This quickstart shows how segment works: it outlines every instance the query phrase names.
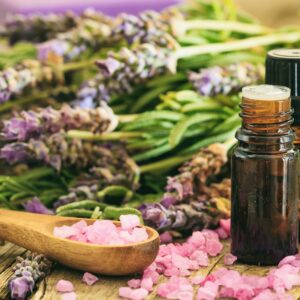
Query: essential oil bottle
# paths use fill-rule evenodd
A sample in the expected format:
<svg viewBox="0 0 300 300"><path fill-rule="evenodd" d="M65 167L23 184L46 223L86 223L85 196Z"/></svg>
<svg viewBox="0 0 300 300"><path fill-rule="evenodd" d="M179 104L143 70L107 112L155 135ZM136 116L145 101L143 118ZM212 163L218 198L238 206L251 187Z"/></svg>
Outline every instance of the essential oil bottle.
<svg viewBox="0 0 300 300"><path fill-rule="evenodd" d="M285 87L268 85L243 87L241 109L242 127L237 131L236 136L238 143L232 155L232 208L231 221L232 253L237 256L240 262L261 265L270 265L277 264L283 257L297 253L298 239L298 186L297 182L298 162L298 151L293 144L295 136L291 126L293 121L290 94L290 89Z"/></svg>

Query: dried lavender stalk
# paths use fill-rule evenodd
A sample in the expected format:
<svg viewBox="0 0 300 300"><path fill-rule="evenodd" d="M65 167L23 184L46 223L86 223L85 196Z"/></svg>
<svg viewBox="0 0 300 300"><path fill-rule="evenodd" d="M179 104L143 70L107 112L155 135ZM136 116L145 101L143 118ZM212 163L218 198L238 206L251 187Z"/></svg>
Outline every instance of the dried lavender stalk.
<svg viewBox="0 0 300 300"><path fill-rule="evenodd" d="M96 162L95 166L91 167L87 173L82 173L76 180L69 189L69 194L61 197L54 204L54 208L73 202L87 199L92 200L97 200L97 193L105 187L115 185L123 186L133 191L138 188L139 174L139 169L135 162L129 157L124 147L119 144L107 144L102 146L102 159Z"/></svg>
<svg viewBox="0 0 300 300"><path fill-rule="evenodd" d="M62 33L58 34L55 38L38 45L38 59L44 62L61 63L72 60L79 57L81 53L82 53L88 50L96 50L104 44L108 42L108 38L111 34L111 29L108 24L101 21L95 17L93 19L92 15L91 17L83 19L77 27L67 32Z"/></svg>
<svg viewBox="0 0 300 300"><path fill-rule="evenodd" d="M205 190L208 178L215 174L218 174L227 161L227 147L223 144L216 143L202 149L189 161L184 164L179 170L179 174L173 177L169 177L166 188L166 192L163 197L161 202L166 208L178 202L186 201L195 195L199 196L205 192Z"/></svg>
<svg viewBox="0 0 300 300"><path fill-rule="evenodd" d="M125 39L129 45L133 44L137 44L150 43L162 47L173 49L177 48L178 44L174 38L171 34L171 30L170 25L172 19L182 19L183 17L178 10L171 10L170 9L160 13L151 10L145 11L137 15L132 15L123 13L116 18L116 25L114 26L113 33L115 35L120 39Z"/></svg>
<svg viewBox="0 0 300 300"><path fill-rule="evenodd" d="M78 22L79 16L77 16L71 12L68 12L64 14L56 14L52 13L48 14L42 14L36 13L28 15L18 14L12 14L7 16L4 21L2 25L2 29L0 34L8 38L11 45L21 40L29 41L34 42L41 42L49 39L54 37L58 33L67 31L76 26Z"/></svg>
<svg viewBox="0 0 300 300"><path fill-rule="evenodd" d="M173 230L182 233L189 233L196 230L201 230L205 228L215 228L218 226L220 219L227 218L229 217L229 213L227 209L223 209L223 207L229 207L230 201L224 198L213 198L208 200L198 199L191 200L187 203L183 203L170 206L168 209L159 203L153 204L144 204L139 209L142 213L142 217L146 224L156 229L161 232L169 230Z"/></svg>
<svg viewBox="0 0 300 300"><path fill-rule="evenodd" d="M175 66L172 57L167 49L158 47L151 44L143 44L137 46L132 49L122 48L118 53L110 52L107 59L97 61L100 72L95 78L84 83L78 92L75 104L81 107L94 107L99 105L102 100L108 101L113 97L122 94L132 93L134 85L142 83L157 75L165 73L169 71L175 71Z"/></svg>
<svg viewBox="0 0 300 300"><path fill-rule="evenodd" d="M14 273L9 281L8 286L12 299L23 300L27 298L33 291L39 281L43 279L50 271L52 263L44 257L45 256L29 252L25 258L19 257L17 259L17 264L13 267Z"/></svg>
<svg viewBox="0 0 300 300"><path fill-rule="evenodd" d="M48 66L42 64L36 60L24 60L23 62L18 64L14 67L8 68L4 70L0 71L0 104L9 100L13 97L22 93L25 89L30 88L32 89L38 86L51 86L52 84L61 82L61 78L59 74L55 73L53 69Z"/></svg>
<svg viewBox="0 0 300 300"><path fill-rule="evenodd" d="M62 130L67 131L73 129L78 129L87 130L93 133L105 133L113 131L118 126L118 120L109 106L104 103L95 109L89 109L71 108L69 105L65 104L58 110L51 108L41 108L36 111L23 111L14 115L11 119L3 121L0 136L5 142L16 141L25 141L31 138L37 138L43 135L56 133Z"/></svg>
<svg viewBox="0 0 300 300"><path fill-rule="evenodd" d="M202 95L209 96L213 96L217 94L221 94L226 95L234 93L240 91L242 87L248 85L263 81L263 76L264 74L262 65L255 65L248 63L244 62L242 63L233 64L223 67L215 66L200 70L198 73L194 72L190 72L189 78L195 89Z"/></svg>
<svg viewBox="0 0 300 300"><path fill-rule="evenodd" d="M228 209L229 201L223 196L228 196L230 188L227 179L218 184L207 185L207 181L210 176L218 174L227 161L227 146L220 144L213 144L208 147L203 149L188 162L187 162L179 169L180 173L178 175L169 178L165 193L160 203L152 204L145 204L140 207L145 222L149 225L161 231L168 230L175 230L181 232L188 232L192 230L200 230L204 228L215 227L221 218L228 217L229 213Z"/></svg>

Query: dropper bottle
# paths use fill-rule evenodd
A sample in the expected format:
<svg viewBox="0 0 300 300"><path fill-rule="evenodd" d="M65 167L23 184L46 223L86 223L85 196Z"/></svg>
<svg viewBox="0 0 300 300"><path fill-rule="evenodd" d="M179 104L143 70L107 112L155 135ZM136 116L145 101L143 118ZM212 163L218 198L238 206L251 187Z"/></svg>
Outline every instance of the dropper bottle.
<svg viewBox="0 0 300 300"><path fill-rule="evenodd" d="M238 143L232 154L232 200L231 221L232 253L237 256L239 261L252 264L265 265L277 264L283 258L288 255L294 255L298 250L298 186L297 182L298 162L298 151L293 144L295 136L291 126L293 121L289 88L269 85L243 87L241 106L242 127L237 131L236 136Z"/></svg>

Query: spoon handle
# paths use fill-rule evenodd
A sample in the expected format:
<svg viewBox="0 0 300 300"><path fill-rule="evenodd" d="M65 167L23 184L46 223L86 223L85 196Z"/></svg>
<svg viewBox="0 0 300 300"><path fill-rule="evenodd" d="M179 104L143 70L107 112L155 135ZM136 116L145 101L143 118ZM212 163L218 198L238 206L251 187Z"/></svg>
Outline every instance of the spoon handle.
<svg viewBox="0 0 300 300"><path fill-rule="evenodd" d="M43 241L45 237L49 238L49 234L47 229L53 222L55 217L49 215L45 215L22 212L0 209L0 239L6 240L30 250L37 251L42 250L45 246L43 245Z"/></svg>

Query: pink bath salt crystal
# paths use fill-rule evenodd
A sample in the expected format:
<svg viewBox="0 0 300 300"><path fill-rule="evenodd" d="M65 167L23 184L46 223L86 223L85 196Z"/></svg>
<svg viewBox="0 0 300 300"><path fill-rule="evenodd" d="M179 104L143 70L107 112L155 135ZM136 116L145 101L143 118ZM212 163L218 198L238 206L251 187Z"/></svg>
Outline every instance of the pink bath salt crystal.
<svg viewBox="0 0 300 300"><path fill-rule="evenodd" d="M152 269L148 267L144 272L143 274L143 278L146 278L150 277L153 283L156 284L158 282L160 274L159 276L159 272L158 274L157 269L153 270Z"/></svg>
<svg viewBox="0 0 300 300"><path fill-rule="evenodd" d="M96 276L88 272L85 272L82 278L82 281L88 285L90 286L92 285L100 279Z"/></svg>
<svg viewBox="0 0 300 300"><path fill-rule="evenodd" d="M77 296L75 292L70 292L62 294L61 299L62 300L76 300L77 298Z"/></svg>
<svg viewBox="0 0 300 300"><path fill-rule="evenodd" d="M72 240L80 242L85 242L85 243L89 241L87 240L85 234L83 234L79 233L79 234L69 237L70 240Z"/></svg>
<svg viewBox="0 0 300 300"><path fill-rule="evenodd" d="M208 229L204 229L203 231L202 229L202 233L206 239L207 241L207 239L212 240L212 239L214 240L218 240L219 242L219 237L217 233L213 230Z"/></svg>
<svg viewBox="0 0 300 300"><path fill-rule="evenodd" d="M146 289L140 288L136 289L132 289L128 287L121 287L119 290L119 296L123 298L134 300L141 300L145 298L146 298L149 293Z"/></svg>
<svg viewBox="0 0 300 300"><path fill-rule="evenodd" d="M132 243L136 242L135 241L135 239L132 234L131 234L127 231L121 231L119 234L120 238L124 241L125 244Z"/></svg>
<svg viewBox="0 0 300 300"><path fill-rule="evenodd" d="M223 286L222 285L219 292L219 296L222 298L233 298L234 300L235 296L235 292L234 289L225 287Z"/></svg>
<svg viewBox="0 0 300 300"><path fill-rule="evenodd" d="M141 281L141 285L140 287L145 289L149 291L152 291L153 287L153 282L151 278L149 277L147 278L143 278Z"/></svg>
<svg viewBox="0 0 300 300"><path fill-rule="evenodd" d="M56 291L59 292L63 293L68 292L72 292L74 290L74 286L73 286L72 282L65 280L59 280L56 285Z"/></svg>
<svg viewBox="0 0 300 300"><path fill-rule="evenodd" d="M71 227L76 229L80 231L79 232L85 231L83 230L88 226L86 222L87 221L82 220L81 221L74 223Z"/></svg>
<svg viewBox="0 0 300 300"><path fill-rule="evenodd" d="M187 240L187 243L190 243L194 245L198 248L203 248L205 244L205 238L202 232L198 231L194 231L196 232L193 232L192 236Z"/></svg>
<svg viewBox="0 0 300 300"><path fill-rule="evenodd" d="M291 256L287 256L282 259L279 263L278 266L279 268L286 264L290 264L296 260L296 257L293 255L289 255Z"/></svg>
<svg viewBox="0 0 300 300"><path fill-rule="evenodd" d="M172 257L172 262L173 266L177 267L178 269L183 270L187 269L189 264L189 259L185 257L175 254L173 254Z"/></svg>
<svg viewBox="0 0 300 300"><path fill-rule="evenodd" d="M225 274L223 276L219 277L217 281L219 284L224 286L230 288L236 289L242 282L242 278L239 272L238 272L234 270L226 270Z"/></svg>
<svg viewBox="0 0 300 300"><path fill-rule="evenodd" d="M174 266L172 267L167 268L164 272L164 274L166 277L179 276L180 274L180 270Z"/></svg>
<svg viewBox="0 0 300 300"><path fill-rule="evenodd" d="M170 252L170 248L168 247L167 246L167 245L161 245L159 248L158 256L163 256L168 255L172 252Z"/></svg>
<svg viewBox="0 0 300 300"><path fill-rule="evenodd" d="M127 282L127 283L130 288L136 289L141 287L141 280L139 279L132 279Z"/></svg>
<svg viewBox="0 0 300 300"><path fill-rule="evenodd" d="M120 218L121 224L121 228L124 230L130 230L140 225L140 220L138 216L133 214L129 214L127 215L121 215Z"/></svg>
<svg viewBox="0 0 300 300"><path fill-rule="evenodd" d="M189 260L188 270L197 270L199 269L199 265L197 261L195 260Z"/></svg>
<svg viewBox="0 0 300 300"><path fill-rule="evenodd" d="M192 295L193 293L193 288L192 286L186 278L178 277L175 276L170 278L168 282L158 285L157 290L157 294L162 297L164 298L171 299L179 299L177 295ZM193 299L193 297L191 298L187 298L187 300L192 299ZM180 299L185 300L184 298L180 298Z"/></svg>
<svg viewBox="0 0 300 300"><path fill-rule="evenodd" d="M224 264L226 265L230 265L234 264L234 263L237 259L238 258L234 255L230 253L229 253L225 255L224 258Z"/></svg>
<svg viewBox="0 0 300 300"><path fill-rule="evenodd" d="M149 291L143 288L138 288L140 289L135 289L132 291L131 298L129 299L134 300L140 300L144 299L148 296L149 292Z"/></svg>
<svg viewBox="0 0 300 300"><path fill-rule="evenodd" d="M224 229L228 234L230 237L231 224L231 220L230 218L228 219L221 219L220 222L220 227Z"/></svg>
<svg viewBox="0 0 300 300"><path fill-rule="evenodd" d="M268 288L269 286L269 282L267 277L261 277L253 275L251 276L242 276L242 279L244 283L249 285L250 286L255 290L263 290Z"/></svg>
<svg viewBox="0 0 300 300"><path fill-rule="evenodd" d="M173 239L172 234L169 232L167 231L161 234L160 235L160 239L161 243L171 243Z"/></svg>
<svg viewBox="0 0 300 300"><path fill-rule="evenodd" d="M270 272L270 276L274 275L273 276L273 280L271 280L273 285L274 290L277 292L284 292L284 289L290 290L294 285L300 285L300 277L298 274L299 269L290 265L283 265L281 268L273 270L273 272Z"/></svg>
<svg viewBox="0 0 300 300"><path fill-rule="evenodd" d="M219 240L211 239L207 239L206 242L206 252L211 256L216 256L222 251L223 247L222 242L221 244Z"/></svg>
<svg viewBox="0 0 300 300"><path fill-rule="evenodd" d="M148 234L145 228L134 228L132 232L132 236L133 236L135 242L140 242L144 241L148 239Z"/></svg>
<svg viewBox="0 0 300 300"><path fill-rule="evenodd" d="M203 286L198 289L197 296L197 300L213 300L217 298L219 286L216 283L208 281Z"/></svg>
<svg viewBox="0 0 300 300"><path fill-rule="evenodd" d="M76 236L78 234L78 230L69 226L64 226L66 225L59 227L55 227L53 232L54 236L62 238L68 238L74 236Z"/></svg>
<svg viewBox="0 0 300 300"><path fill-rule="evenodd" d="M196 260L199 265L200 266L201 266L205 267L209 265L209 259L207 253L203 252L205 251L200 250L196 250L190 257L191 259Z"/></svg>
<svg viewBox="0 0 300 300"><path fill-rule="evenodd" d="M255 294L255 293L252 287L246 284L241 283L243 284L236 286L234 290L235 290L234 297L241 300L245 300L252 299Z"/></svg>
<svg viewBox="0 0 300 300"><path fill-rule="evenodd" d="M194 285L200 285L205 279L205 277L203 276L196 276L192 278L191 279L191 283Z"/></svg>
<svg viewBox="0 0 300 300"><path fill-rule="evenodd" d="M188 243L183 243L179 249L178 249L179 254L183 256L187 256L187 257L191 255L197 248L194 244Z"/></svg>
<svg viewBox="0 0 300 300"><path fill-rule="evenodd" d="M229 238L229 236L228 232L227 232L221 227L220 227L215 230L218 235L220 239L225 239Z"/></svg>
<svg viewBox="0 0 300 300"><path fill-rule="evenodd" d="M178 275L185 277L186 276L190 276L191 274L191 272L186 269L182 269L178 271L180 271L180 274Z"/></svg>
<svg viewBox="0 0 300 300"><path fill-rule="evenodd" d="M256 297L252 298L252 300L279 300L278 296L273 292L270 289L266 289L259 293Z"/></svg>

